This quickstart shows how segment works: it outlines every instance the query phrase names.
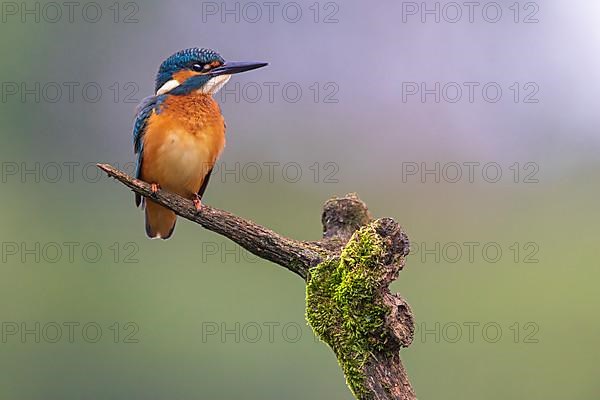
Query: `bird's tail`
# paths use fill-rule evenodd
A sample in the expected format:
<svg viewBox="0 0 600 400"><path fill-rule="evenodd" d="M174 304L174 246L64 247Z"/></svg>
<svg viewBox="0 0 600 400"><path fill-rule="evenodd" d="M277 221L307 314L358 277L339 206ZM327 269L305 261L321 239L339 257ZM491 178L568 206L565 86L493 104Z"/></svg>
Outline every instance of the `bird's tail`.
<svg viewBox="0 0 600 400"><path fill-rule="evenodd" d="M170 238L174 230L176 222L176 214L172 211L146 198L145 205L145 223L146 233L150 239L155 239L159 238L165 240Z"/></svg>

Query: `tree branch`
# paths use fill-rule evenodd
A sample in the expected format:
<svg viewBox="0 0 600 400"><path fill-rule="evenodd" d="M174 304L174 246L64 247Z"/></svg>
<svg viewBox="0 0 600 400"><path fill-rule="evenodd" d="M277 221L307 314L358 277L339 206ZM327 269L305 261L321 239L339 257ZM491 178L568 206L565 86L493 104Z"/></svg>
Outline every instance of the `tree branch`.
<svg viewBox="0 0 600 400"><path fill-rule="evenodd" d="M295 273L307 282L307 319L317 335L333 349L345 374L348 385L358 399L392 400L416 400L415 394L399 356L400 348L411 344L414 333L413 314L408 304L400 295L390 293L389 284L397 278L405 263L409 250L408 237L396 222L388 218L372 220L366 205L354 194L326 201L322 215L323 237L318 241L304 242L286 238L266 228L227 212L205 205L197 212L191 201L163 190L153 194L149 184L129 176L107 164L98 164L99 168L137 193L170 209L178 215L230 239L255 255L275 263Z"/></svg>

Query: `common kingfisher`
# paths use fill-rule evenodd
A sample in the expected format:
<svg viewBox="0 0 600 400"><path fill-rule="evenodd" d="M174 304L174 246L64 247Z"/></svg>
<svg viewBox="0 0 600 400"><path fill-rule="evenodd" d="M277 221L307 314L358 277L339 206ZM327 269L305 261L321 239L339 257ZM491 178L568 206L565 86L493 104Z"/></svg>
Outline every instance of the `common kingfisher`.
<svg viewBox="0 0 600 400"><path fill-rule="evenodd" d="M225 122L218 103L211 97L226 84L232 75L266 66L264 62L227 62L215 51L202 48L191 48L174 53L161 64L156 79L156 94L143 100L138 107L133 132L134 151L137 155L136 177L151 184L153 193L163 189L192 200L197 211L201 211L201 200L209 181L212 170L225 145ZM136 206L145 206L145 233L151 238L169 239L173 233L177 214L149 199L143 199L136 193L135 200Z"/></svg>

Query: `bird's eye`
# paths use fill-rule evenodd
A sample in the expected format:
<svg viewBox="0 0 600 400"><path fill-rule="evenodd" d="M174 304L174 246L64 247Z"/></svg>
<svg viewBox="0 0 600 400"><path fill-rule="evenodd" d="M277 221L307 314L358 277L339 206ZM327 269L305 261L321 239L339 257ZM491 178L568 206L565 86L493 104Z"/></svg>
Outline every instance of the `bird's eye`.
<svg viewBox="0 0 600 400"><path fill-rule="evenodd" d="M202 72L204 70L204 66L200 64L193 64L192 66L192 70L196 72Z"/></svg>

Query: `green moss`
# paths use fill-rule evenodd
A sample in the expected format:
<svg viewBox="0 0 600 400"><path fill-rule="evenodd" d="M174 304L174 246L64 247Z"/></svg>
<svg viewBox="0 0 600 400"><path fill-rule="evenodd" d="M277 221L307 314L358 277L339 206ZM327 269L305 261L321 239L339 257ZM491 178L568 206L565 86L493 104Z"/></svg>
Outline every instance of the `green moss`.
<svg viewBox="0 0 600 400"><path fill-rule="evenodd" d="M384 327L385 316L388 311L377 296L377 290L383 271L379 263L383 252L381 239L371 224L356 231L341 253L340 257L325 261L310 270L310 279L307 286L307 301L306 318L316 334L333 349L345 374L348 385L356 397L363 399L367 396L364 386L364 368L369 355L374 352L383 350L386 340L386 333Z"/></svg>

